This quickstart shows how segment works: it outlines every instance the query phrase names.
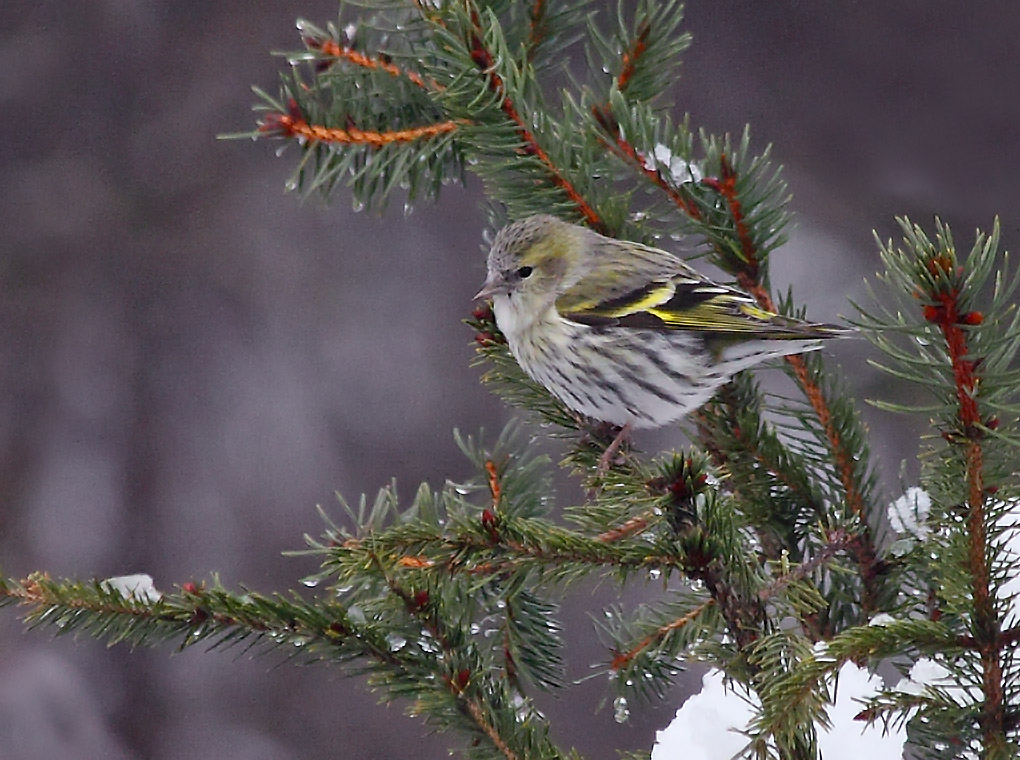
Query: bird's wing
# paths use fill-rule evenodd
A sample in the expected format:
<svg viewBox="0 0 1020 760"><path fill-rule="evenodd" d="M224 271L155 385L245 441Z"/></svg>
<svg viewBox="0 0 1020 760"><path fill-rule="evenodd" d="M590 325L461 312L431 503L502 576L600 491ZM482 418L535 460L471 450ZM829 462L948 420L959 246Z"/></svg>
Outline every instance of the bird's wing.
<svg viewBox="0 0 1020 760"><path fill-rule="evenodd" d="M760 308L751 296L739 290L711 282L668 253L636 244L628 244L624 255L604 257L605 264L596 262L585 276L560 295L556 302L557 311L565 318L585 325L664 330L690 330L732 335L753 334L763 337L803 337L815 334L814 325L780 316Z"/></svg>

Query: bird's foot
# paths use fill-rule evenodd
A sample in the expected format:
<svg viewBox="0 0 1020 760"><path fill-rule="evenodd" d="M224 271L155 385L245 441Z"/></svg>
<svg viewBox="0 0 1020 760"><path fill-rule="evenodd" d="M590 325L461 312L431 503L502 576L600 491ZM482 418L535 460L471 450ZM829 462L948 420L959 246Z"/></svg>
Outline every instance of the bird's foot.
<svg viewBox="0 0 1020 760"><path fill-rule="evenodd" d="M631 426L629 422L622 426L604 451L599 460L597 473L600 478L604 477L608 472L623 444L629 437Z"/></svg>

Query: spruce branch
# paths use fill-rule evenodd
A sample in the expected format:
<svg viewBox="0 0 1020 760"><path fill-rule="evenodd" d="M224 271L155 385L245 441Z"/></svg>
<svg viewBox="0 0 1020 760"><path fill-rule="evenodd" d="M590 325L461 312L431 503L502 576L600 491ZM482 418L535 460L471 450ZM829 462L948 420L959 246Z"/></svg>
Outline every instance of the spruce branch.
<svg viewBox="0 0 1020 760"><path fill-rule="evenodd" d="M711 606L716 603L714 598L708 598L692 609L679 617L665 624L661 625L626 651L616 653L610 664L610 668L615 671L619 671L630 665L641 654L654 646L660 647L666 637L674 634L693 622Z"/></svg>
<svg viewBox="0 0 1020 760"><path fill-rule="evenodd" d="M457 122L450 120L407 129L379 131L360 130L352 122L344 128L328 127L311 124L302 116L296 98L288 100L288 111L284 113L268 113L259 122L258 131L270 137L292 138L311 145L319 143L330 145L366 145L376 149L394 143L408 143L418 140L432 138L455 131L459 126Z"/></svg>
<svg viewBox="0 0 1020 760"><path fill-rule="evenodd" d="M389 590L403 602L407 614L420 622L422 626L439 644L446 671L441 680L466 715L470 718L478 732L484 736L505 760L517 760L524 757L508 744L511 739L502 735L493 716L477 692L486 690L486 685L478 686L479 682L487 680L487 675L481 667L481 661L470 650L470 646L463 641L463 630L446 625L431 596L426 592L420 591L414 592L403 587L389 572L379 557L369 553L372 565L382 575ZM543 748L542 757L559 757L559 753L550 745Z"/></svg>
<svg viewBox="0 0 1020 760"><path fill-rule="evenodd" d="M471 59L488 81L489 88L498 99L500 109L513 124L522 144L521 151L526 155L534 156L546 170L553 184L558 187L575 207L578 213L591 228L603 234L610 234L609 228L600 215L581 194L563 170L555 163L522 116L517 106L508 93L504 79L496 70L496 60L487 45L479 14L472 13L473 29L471 33L469 50Z"/></svg>
<svg viewBox="0 0 1020 760"><path fill-rule="evenodd" d="M918 226L902 218L903 246L879 245L887 270L884 280L915 297L912 320L900 312L893 323L902 333L924 336L909 364L905 353L885 337L876 342L899 363L898 375L916 381L920 379L942 397L938 422L945 445L939 454L944 473L958 473L960 478L935 484L935 495L947 499L962 516L947 515L946 536L965 574L967 587L958 581L940 590L942 599L964 612L954 592L965 592L971 610L961 620L970 630L963 638L978 652L982 698L978 716L982 745L989 758L1007 752L1006 703L1009 679L1004 671L1003 624L995 590L1009 573L1016 571L1016 562L1002 556L1001 537L1005 503L996 494L1017 477L1007 452L1017 436L1008 427L1000 432L998 414L1010 408L1009 395L1016 395L1013 372L1005 371L1016 357L1020 339L1008 329L1018 324L1014 296L1020 277L1007 275L1004 267L997 276L990 301L981 292L997 258L998 224L988 237L979 233L967 259L958 259L950 230L937 219L934 241ZM873 332L888 319L864 313L862 326ZM995 446L987 446L991 436L995 437ZM932 387L932 369L938 382ZM983 301L988 301L986 308L976 308Z"/></svg>
<svg viewBox="0 0 1020 760"><path fill-rule="evenodd" d="M178 639L181 649L205 643L215 648L245 643L247 648L260 645L272 649L291 647L291 655L349 663L360 656L397 669L404 667L404 659L385 644L385 632L355 620L341 605L325 602L312 605L295 596L267 596L248 591L238 596L216 584L184 583L177 594L164 594L157 601L124 596L102 582L56 581L39 572L20 581L0 580L0 605L21 605L28 627L53 626L62 634L83 632L112 644L153 645Z"/></svg>
<svg viewBox="0 0 1020 760"><path fill-rule="evenodd" d="M345 62L372 71L381 71L395 78L404 78L421 89L437 91L443 89L439 83L433 80L426 81L422 75L413 69L404 68L393 63L389 54L369 55L355 49L348 43L341 43L335 34L331 34L320 29L302 19L298 21L297 27L308 50L314 53L315 68L317 72L327 71L334 63Z"/></svg>

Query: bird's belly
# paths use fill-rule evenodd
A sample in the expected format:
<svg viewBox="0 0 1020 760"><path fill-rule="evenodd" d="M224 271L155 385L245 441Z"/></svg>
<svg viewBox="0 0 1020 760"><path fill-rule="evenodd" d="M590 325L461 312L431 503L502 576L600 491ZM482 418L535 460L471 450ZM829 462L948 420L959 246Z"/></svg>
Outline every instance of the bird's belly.
<svg viewBox="0 0 1020 760"><path fill-rule="evenodd" d="M561 321L559 325L545 325L537 333L508 336L512 353L526 372L572 410L588 417L618 425L628 424L636 428L657 427L676 420L706 402L726 378L715 372L700 340L688 335L629 330L624 332L592 330Z"/></svg>

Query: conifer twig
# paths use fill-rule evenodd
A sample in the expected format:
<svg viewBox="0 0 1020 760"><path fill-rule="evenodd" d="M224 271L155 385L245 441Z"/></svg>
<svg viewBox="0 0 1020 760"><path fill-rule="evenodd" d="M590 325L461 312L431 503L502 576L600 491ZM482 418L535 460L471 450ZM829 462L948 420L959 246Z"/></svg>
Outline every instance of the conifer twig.
<svg viewBox="0 0 1020 760"><path fill-rule="evenodd" d="M307 35L303 40L307 47L316 51L326 58L322 63L330 63L334 60L345 60L355 65L366 69L382 71L396 78L404 78L424 90L441 91L444 87L433 80L426 81L420 74L415 71L401 68L382 56L369 56L346 45L341 45L333 39L326 38L320 40Z"/></svg>
<svg viewBox="0 0 1020 760"><path fill-rule="evenodd" d="M650 510L648 512L633 516L622 524L618 526L603 532L596 536L596 540L605 543L611 543L630 536L643 530L647 527L654 516L654 512Z"/></svg>
<svg viewBox="0 0 1020 760"><path fill-rule="evenodd" d="M1005 747L1003 675L1000 653L1003 642L990 584L990 571L986 554L988 539L986 527L982 420L976 396L980 379L977 371L980 360L971 357L962 325L979 325L983 320L981 313L973 311L961 312L959 302L959 286L938 287L925 295L937 304L923 307L923 317L939 329L945 341L955 386L958 408L957 413L964 441L969 544L967 560L972 582L974 610L974 640L980 655L982 670L982 687L985 698L980 721L986 749ZM954 277L955 261L946 255L927 262L936 283Z"/></svg>
<svg viewBox="0 0 1020 760"><path fill-rule="evenodd" d="M664 192L671 202L675 205L686 215L698 221L703 217L699 208L689 199L684 196L674 185L666 181L660 172L654 168L651 161L633 146L624 136L618 122L613 116L611 106L607 104L603 106L592 106L592 114L598 123L611 139L611 143L605 143L609 148L614 149L637 171Z"/></svg>
<svg viewBox="0 0 1020 760"><path fill-rule="evenodd" d="M516 126L518 134L524 144L522 149L525 154L534 155L546 168L554 184L559 187L575 206L588 225L593 229L603 234L609 234L610 230L600 215L587 201L542 147L507 93L503 80L494 70L495 61L492 54L485 45L476 21L476 31L472 34L470 51L472 59L476 65L488 79L489 87L500 99L500 108L504 113Z"/></svg>
<svg viewBox="0 0 1020 760"><path fill-rule="evenodd" d="M456 653L449 634L441 624L436 615L427 613L431 601L427 592L413 593L402 587L387 571L378 556L370 552L371 559L392 593L402 601L409 615L420 622L424 628L439 644L447 661L453 663ZM478 699L471 698L466 691L473 675L480 678L481 674L473 674L468 669L459 669L454 673L448 674L443 680L450 693L463 705L464 709L478 728L507 760L518 760L518 756L510 747L483 711Z"/></svg>
<svg viewBox="0 0 1020 760"><path fill-rule="evenodd" d="M541 27L546 11L546 0L533 0L532 4L529 10L529 28L528 39L526 44L527 54L527 58L530 62L542 39L542 31Z"/></svg>
<svg viewBox="0 0 1020 760"><path fill-rule="evenodd" d="M695 620L706 610L715 603L715 598L709 598L682 616L660 627L633 646L630 650L616 654L610 664L610 668L617 671L626 666L644 651L653 645L661 641L669 634L684 627Z"/></svg>
<svg viewBox="0 0 1020 760"><path fill-rule="evenodd" d="M286 614L274 615L265 604L256 611L250 608L251 600L266 600L249 592L242 599L221 590L211 593L201 585L193 583L182 584L182 597L164 595L159 603L146 603L135 600L119 601L83 595L72 587L69 591L43 573L36 573L15 584L0 580L0 603L18 603L30 609L26 616L30 619L56 618L52 611L63 608L84 624L84 614L107 617L114 616L136 621L147 637L152 626L165 626L182 637L182 646L222 634L225 640L236 640L248 637L297 638L332 649L342 644L357 646L361 653L391 667L400 668L405 666L398 655L374 641L374 637L353 629L350 620L323 620L323 625L315 625L290 611ZM104 623L100 630L115 640L134 639L116 626ZM71 628L72 623L61 627Z"/></svg>
<svg viewBox="0 0 1020 760"><path fill-rule="evenodd" d="M259 132L272 136L301 139L310 143L367 145L377 149L392 143L406 143L435 137L439 135L455 131L459 128L459 122L450 120L408 129L379 131L362 130L351 124L345 129L310 124L302 115L296 100L291 99L288 104L288 113L270 113L265 115L258 125Z"/></svg>
<svg viewBox="0 0 1020 760"><path fill-rule="evenodd" d="M621 55L621 70L615 79L616 88L621 92L625 90L636 70L638 60L647 48L646 41L650 32L650 26L646 20L641 25L633 42Z"/></svg>

